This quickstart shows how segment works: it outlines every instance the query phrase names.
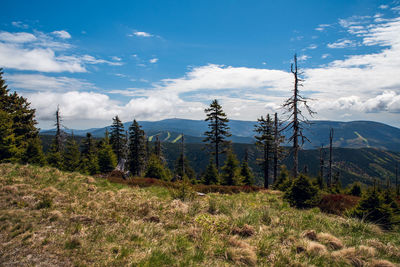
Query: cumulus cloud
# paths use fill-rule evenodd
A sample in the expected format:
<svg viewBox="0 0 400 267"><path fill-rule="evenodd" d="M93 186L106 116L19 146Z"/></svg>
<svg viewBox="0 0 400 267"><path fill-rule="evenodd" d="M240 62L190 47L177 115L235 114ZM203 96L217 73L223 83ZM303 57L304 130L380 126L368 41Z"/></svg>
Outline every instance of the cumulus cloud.
<svg viewBox="0 0 400 267"><path fill-rule="evenodd" d="M64 30L59 30L61 31L53 31L52 34L62 39L70 39L71 37L71 36L68 32Z"/></svg>

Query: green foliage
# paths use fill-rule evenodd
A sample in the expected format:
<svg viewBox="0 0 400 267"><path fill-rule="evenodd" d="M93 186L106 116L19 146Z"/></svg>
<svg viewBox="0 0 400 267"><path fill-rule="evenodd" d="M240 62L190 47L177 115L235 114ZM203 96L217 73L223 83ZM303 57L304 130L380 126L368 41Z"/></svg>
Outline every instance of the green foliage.
<svg viewBox="0 0 400 267"><path fill-rule="evenodd" d="M98 153L98 157L99 169L101 173L105 173L110 172L114 169L117 164L117 160L116 155L115 155L109 142L108 133L107 131L105 137L100 144L99 150Z"/></svg>
<svg viewBox="0 0 400 267"><path fill-rule="evenodd" d="M28 147L31 145L29 154L33 151L32 146L34 144L39 132L37 128L35 127L37 123L35 119L35 109L30 108L30 104L27 99L19 95L15 92L10 94L4 79L2 78L3 73L0 67L0 153L0 162L13 162L18 161L26 164L26 156ZM41 147L35 147L39 149Z"/></svg>
<svg viewBox="0 0 400 267"><path fill-rule="evenodd" d="M87 133L86 138L83 142L83 147L82 151L81 164L80 168L83 173L87 173L92 175L98 173L99 171L99 165L98 161L96 145L94 140L92 137L91 133Z"/></svg>
<svg viewBox="0 0 400 267"><path fill-rule="evenodd" d="M231 151L229 151L226 159L225 164L222 169L222 173L221 175L222 181L221 181L223 185L237 185L241 184L242 178L240 175L239 161L237 159L235 154Z"/></svg>
<svg viewBox="0 0 400 267"><path fill-rule="evenodd" d="M196 174L194 170L191 167L189 161L186 157L181 154L177 160L175 164L175 175L180 177L187 176L189 179L190 180L194 182L196 178ZM182 170L182 165L183 167L184 170Z"/></svg>
<svg viewBox="0 0 400 267"><path fill-rule="evenodd" d="M73 136L71 136L67 141L67 143L64 151L63 152L63 169L67 171L73 172L78 170L80 165L80 154L79 147L75 140Z"/></svg>
<svg viewBox="0 0 400 267"><path fill-rule="evenodd" d="M211 185L218 184L219 182L219 176L218 171L212 159L210 158L209 164L207 165L202 181L203 184L207 185Z"/></svg>
<svg viewBox="0 0 400 267"><path fill-rule="evenodd" d="M60 169L62 169L63 165L63 157L61 153L62 152L57 151L57 147L55 141L54 141L50 147L50 149L46 155L48 164L53 167Z"/></svg>
<svg viewBox="0 0 400 267"><path fill-rule="evenodd" d="M15 156L16 150L14 134L12 130L12 119L11 115L6 112L2 110L0 110L0 162L11 162L15 161L14 154Z"/></svg>
<svg viewBox="0 0 400 267"><path fill-rule="evenodd" d="M152 154L149 159L148 162L146 171L145 175L146 177L160 179L165 180L169 180L170 178L169 170L163 165L161 161L156 155Z"/></svg>
<svg viewBox="0 0 400 267"><path fill-rule="evenodd" d="M269 183L269 172L271 167L271 163L273 156L272 152L273 152L274 139L273 132L274 126L269 114L268 113L266 119L262 116L257 120L258 124L256 125L254 130L258 135L255 136L256 141L256 145L262 155L262 157L258 159L260 165L263 171L264 175L264 187L268 189Z"/></svg>
<svg viewBox="0 0 400 267"><path fill-rule="evenodd" d="M243 161L241 165L240 174L243 178L243 181L242 181L244 185L253 185L254 183L254 176L249 166L247 161Z"/></svg>
<svg viewBox="0 0 400 267"><path fill-rule="evenodd" d="M28 145L26 151L24 155L23 162L36 165L43 166L46 164L46 160L43 151L40 138L36 137L37 138L33 138L28 141Z"/></svg>
<svg viewBox="0 0 400 267"><path fill-rule="evenodd" d="M386 205L378 192L375 188L370 188L363 194L358 204L349 214L354 217L361 219L378 224L385 228L389 229L392 227L393 219L393 211L391 207L387 203Z"/></svg>
<svg viewBox="0 0 400 267"><path fill-rule="evenodd" d="M173 199L179 199L183 201L192 200L195 196L195 192L194 192L191 184L187 176L185 175L182 180L178 181L177 183L177 187L175 188L170 188L170 193Z"/></svg>
<svg viewBox="0 0 400 267"><path fill-rule="evenodd" d="M219 154L226 152L226 148L229 146L230 142L225 139L231 136L229 129L230 129L227 123L229 122L227 116L223 111L221 106L216 99L211 103L209 108L205 109L206 117L205 121L208 121L208 126L210 130L205 132L204 134L206 137L203 141L209 144L206 144L210 150L212 155L215 155L215 163L218 171L219 167Z"/></svg>
<svg viewBox="0 0 400 267"><path fill-rule="evenodd" d="M283 166L280 166L280 171L278 176L277 179L273 185L273 189L279 190L284 192L285 191L291 186L292 182L290 179L289 175L289 171L287 169L285 165L281 165Z"/></svg>
<svg viewBox="0 0 400 267"><path fill-rule="evenodd" d="M122 157L123 159L124 153L124 147L126 143L125 139L126 137L124 127L121 121L117 115L113 120L113 124L111 126L110 139L110 143L114 152L117 157L118 163Z"/></svg>
<svg viewBox="0 0 400 267"><path fill-rule="evenodd" d="M356 182L352 184L349 189L348 192L349 195L360 197L362 195L362 191L361 184L358 182Z"/></svg>
<svg viewBox="0 0 400 267"><path fill-rule="evenodd" d="M287 190L284 195L284 198L288 201L290 205L299 208L309 208L313 207L317 205L320 199L319 191L318 188L313 185L312 184L308 177L303 174L301 174L298 178L294 179L292 184Z"/></svg>
<svg viewBox="0 0 400 267"><path fill-rule="evenodd" d="M145 167L146 155L146 143L145 134L140 125L139 125L135 119L132 124L129 128L129 155L128 159L129 169L133 176L141 176L142 173Z"/></svg>

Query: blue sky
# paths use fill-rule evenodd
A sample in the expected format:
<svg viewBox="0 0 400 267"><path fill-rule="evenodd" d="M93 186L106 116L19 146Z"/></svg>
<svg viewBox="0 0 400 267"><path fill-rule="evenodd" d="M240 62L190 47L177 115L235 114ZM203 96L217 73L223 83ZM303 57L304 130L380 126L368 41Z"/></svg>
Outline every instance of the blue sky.
<svg viewBox="0 0 400 267"><path fill-rule="evenodd" d="M36 109L40 128L51 127L55 110L59 104L66 126L74 128L104 127L117 113L125 122L134 118L141 120L156 120L173 117L199 119L204 119L204 108L215 98L219 99L231 119L256 120L259 116L277 111L281 113L280 107L292 88L290 65L294 53L298 54L300 67L305 79L303 94L313 99L310 103L317 113L314 119L345 120L374 120L400 127L400 1L223 1L15 1L2 2L2 15L0 19L0 65L4 70L9 87L28 98Z"/></svg>

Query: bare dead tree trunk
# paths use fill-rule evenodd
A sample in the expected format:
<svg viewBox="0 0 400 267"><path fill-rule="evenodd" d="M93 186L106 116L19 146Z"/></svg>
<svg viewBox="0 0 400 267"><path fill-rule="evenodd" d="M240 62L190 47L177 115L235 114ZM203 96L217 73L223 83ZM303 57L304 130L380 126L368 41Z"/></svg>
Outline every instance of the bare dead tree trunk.
<svg viewBox="0 0 400 267"><path fill-rule="evenodd" d="M295 55L294 60L295 67L293 71L293 66L292 64L291 71L294 76L295 81L294 82L294 88L293 109L293 153L294 157L293 174L294 178L297 178L298 174L298 154L299 148L298 139L299 131L298 110L298 81L299 83L298 76L297 62L297 58Z"/></svg>
<svg viewBox="0 0 400 267"><path fill-rule="evenodd" d="M273 161L273 183L275 183L277 178L278 162L278 155L279 139L278 122L278 118L277 113L275 113L274 120L274 142Z"/></svg>
<svg viewBox="0 0 400 267"><path fill-rule="evenodd" d="M329 156L329 166L328 183L328 187L331 187L332 181L332 159L333 139L333 134L334 132L332 128L330 130L329 141L330 139Z"/></svg>
<svg viewBox="0 0 400 267"><path fill-rule="evenodd" d="M62 120L61 117L59 106L57 106L56 115L56 125L55 123L56 129L56 134L55 138L56 146L56 150L57 152L61 152L62 150L62 137L61 120Z"/></svg>

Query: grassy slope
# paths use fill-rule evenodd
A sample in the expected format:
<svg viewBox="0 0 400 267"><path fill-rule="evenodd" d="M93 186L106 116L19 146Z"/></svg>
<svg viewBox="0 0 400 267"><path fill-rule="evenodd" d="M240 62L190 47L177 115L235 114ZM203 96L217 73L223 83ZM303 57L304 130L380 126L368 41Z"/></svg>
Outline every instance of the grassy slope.
<svg viewBox="0 0 400 267"><path fill-rule="evenodd" d="M32 265L53 266L57 265L138 266L221 266L244 264L266 266L312 265L321 266L344 266L362 261L368 263L384 258L394 263L400 264L400 232L382 232L377 226L322 213L318 209L304 210L292 209L281 200L281 193L275 191L230 195L211 194L185 202L172 199L168 190L160 187L133 188L118 184L112 184L102 178L94 178L76 173L64 173L55 169L7 164L2 164L0 170L0 265L11 266ZM309 230L313 230L318 234L316 240L312 241L302 235ZM322 232L335 235L339 240L330 235L319 234ZM345 246L340 249L340 242ZM308 236L313 237L312 231Z"/></svg>

